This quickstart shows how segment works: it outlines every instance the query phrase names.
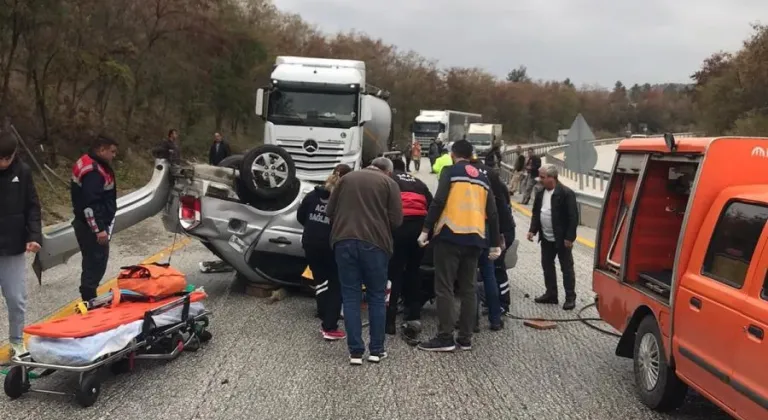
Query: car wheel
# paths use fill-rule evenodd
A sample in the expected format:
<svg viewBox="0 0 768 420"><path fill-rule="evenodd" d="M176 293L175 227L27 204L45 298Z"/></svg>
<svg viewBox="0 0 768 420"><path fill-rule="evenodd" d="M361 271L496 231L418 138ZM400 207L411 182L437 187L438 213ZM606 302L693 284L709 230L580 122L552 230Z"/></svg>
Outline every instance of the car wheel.
<svg viewBox="0 0 768 420"><path fill-rule="evenodd" d="M296 167L290 155L283 148L272 145L264 145L255 148L246 153L241 164L240 177L248 189L258 198L268 200L278 198L290 190L296 178Z"/></svg>
<svg viewBox="0 0 768 420"><path fill-rule="evenodd" d="M640 399L645 405L654 410L661 412L674 410L682 405L687 393L688 386L678 378L674 370L668 365L663 343L656 319L649 314L641 322L636 333L634 349L634 371L636 388Z"/></svg>
<svg viewBox="0 0 768 420"><path fill-rule="evenodd" d="M239 154L235 154L227 157L222 160L217 166L230 168L235 169L240 169L241 165L244 155Z"/></svg>

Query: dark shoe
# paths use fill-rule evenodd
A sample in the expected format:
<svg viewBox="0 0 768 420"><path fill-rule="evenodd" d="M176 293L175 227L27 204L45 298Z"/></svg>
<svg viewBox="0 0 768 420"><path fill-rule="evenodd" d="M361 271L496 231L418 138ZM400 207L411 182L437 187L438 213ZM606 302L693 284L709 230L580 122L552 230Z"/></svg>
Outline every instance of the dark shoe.
<svg viewBox="0 0 768 420"><path fill-rule="evenodd" d="M555 296L550 295L546 293L534 299L535 303L540 304L558 304L558 298Z"/></svg>
<svg viewBox="0 0 768 420"><path fill-rule="evenodd" d="M504 322L503 320L499 320L501 321L497 324L491 324L490 326L490 330L493 331L499 331L503 329L504 329Z"/></svg>
<svg viewBox="0 0 768 420"><path fill-rule="evenodd" d="M469 339L465 339L459 338L456 340L456 344L460 347L458 348L463 351L467 351L471 350L471 340Z"/></svg>
<svg viewBox="0 0 768 420"><path fill-rule="evenodd" d="M420 321L406 321L401 327L401 331L402 337L408 345L414 346L419 344L418 337L421 331L421 325Z"/></svg>
<svg viewBox="0 0 768 420"><path fill-rule="evenodd" d="M566 298L566 299L563 305L563 309L569 311L575 309L575 298Z"/></svg>
<svg viewBox="0 0 768 420"><path fill-rule="evenodd" d="M452 336L438 336L428 341L421 343L417 346L420 350L436 352L453 352L456 348L456 343Z"/></svg>

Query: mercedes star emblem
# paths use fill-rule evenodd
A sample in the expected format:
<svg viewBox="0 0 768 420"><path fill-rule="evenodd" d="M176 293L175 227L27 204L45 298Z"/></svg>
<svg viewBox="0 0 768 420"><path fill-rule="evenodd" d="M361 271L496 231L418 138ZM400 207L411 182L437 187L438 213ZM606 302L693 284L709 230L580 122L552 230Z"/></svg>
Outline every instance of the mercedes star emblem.
<svg viewBox="0 0 768 420"><path fill-rule="evenodd" d="M309 139L304 142L303 147L303 148L306 152L311 154L315 152L319 149L319 145L316 140L311 139Z"/></svg>

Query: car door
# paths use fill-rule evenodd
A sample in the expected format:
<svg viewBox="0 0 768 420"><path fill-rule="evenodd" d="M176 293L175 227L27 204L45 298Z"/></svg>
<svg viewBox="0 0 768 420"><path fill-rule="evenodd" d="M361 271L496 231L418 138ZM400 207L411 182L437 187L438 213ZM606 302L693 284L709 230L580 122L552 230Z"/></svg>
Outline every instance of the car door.
<svg viewBox="0 0 768 420"><path fill-rule="evenodd" d="M748 292L741 313L741 323L739 327L731 384L740 395L733 404L736 411L743 419L763 419L768 418L768 355L768 290L768 248L764 248L757 269L745 288Z"/></svg>
<svg viewBox="0 0 768 420"><path fill-rule="evenodd" d="M724 198L714 204L712 210L705 220L686 272L683 276L675 298L673 346L677 373L731 409L740 394L730 385L735 361L736 344L743 333L741 329L744 322L741 310L746 299L745 281L756 271L755 264L751 265L752 257L761 255L763 247L762 232L768 213L763 206L739 201L728 201Z"/></svg>

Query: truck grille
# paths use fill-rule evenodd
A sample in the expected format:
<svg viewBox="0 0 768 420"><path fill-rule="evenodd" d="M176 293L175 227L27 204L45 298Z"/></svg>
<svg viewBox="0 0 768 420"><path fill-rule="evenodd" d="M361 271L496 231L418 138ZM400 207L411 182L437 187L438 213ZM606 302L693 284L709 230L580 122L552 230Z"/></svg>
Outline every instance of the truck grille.
<svg viewBox="0 0 768 420"><path fill-rule="evenodd" d="M306 151L303 147L305 140L298 140L278 139L278 145L285 149L292 157L295 163L297 171L313 174L317 174L325 172L332 172L341 161L344 151L344 145L336 143L317 141L318 145L318 150L312 153Z"/></svg>

